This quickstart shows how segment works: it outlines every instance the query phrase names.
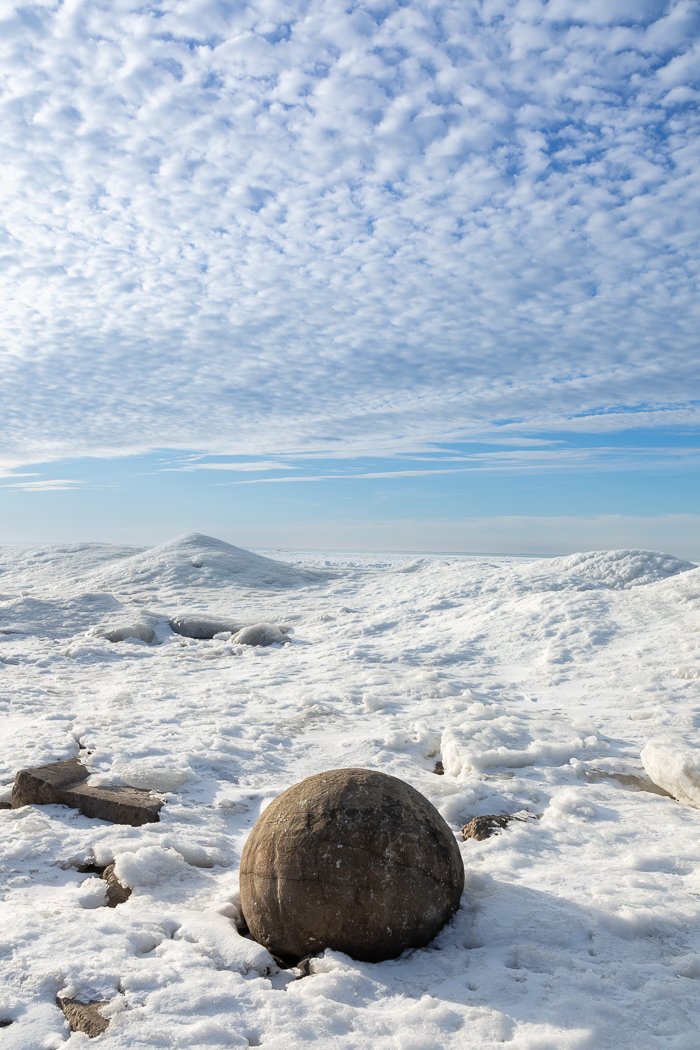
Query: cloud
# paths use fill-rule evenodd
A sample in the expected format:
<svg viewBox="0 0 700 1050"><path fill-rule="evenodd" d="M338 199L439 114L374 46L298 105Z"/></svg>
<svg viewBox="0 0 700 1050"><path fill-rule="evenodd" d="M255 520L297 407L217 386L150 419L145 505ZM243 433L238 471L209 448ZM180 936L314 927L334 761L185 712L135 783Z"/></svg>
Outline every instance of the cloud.
<svg viewBox="0 0 700 1050"><path fill-rule="evenodd" d="M235 472L260 472L294 470L291 465L270 460L260 460L258 461L224 462L205 463L201 462L191 462L175 467L161 467L162 472L224 471Z"/></svg>
<svg viewBox="0 0 700 1050"><path fill-rule="evenodd" d="M0 419L7 462L18 464L82 455L135 453L165 448L250 456L419 452L431 443L493 437L503 419L519 418L515 434L698 425L698 403L690 398L700 324L697 250L700 158L697 6L687 0L486 0L482 3L382 0L352 7L319 0L255 0L247 5L195 0L169 5L44 0L31 7L6 8L0 22L0 58L4 74L0 142L4 165L0 196L5 234L0 250ZM644 405L639 417L605 412L607 406Z"/></svg>
<svg viewBox="0 0 700 1050"><path fill-rule="evenodd" d="M18 489L30 492L65 491L71 491L81 486L82 482L70 479L51 479L26 482L19 482L3 486L10 489Z"/></svg>

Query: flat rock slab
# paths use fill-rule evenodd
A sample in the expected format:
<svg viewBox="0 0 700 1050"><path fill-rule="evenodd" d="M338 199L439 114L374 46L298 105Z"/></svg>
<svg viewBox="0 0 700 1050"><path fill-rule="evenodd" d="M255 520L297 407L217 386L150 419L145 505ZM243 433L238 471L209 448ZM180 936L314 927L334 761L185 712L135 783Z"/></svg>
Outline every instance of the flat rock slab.
<svg viewBox="0 0 700 1050"><path fill-rule="evenodd" d="M82 1032L92 1039L101 1034L108 1028L109 1020L102 1015L99 1008L106 1006L107 1002L97 1002L83 1003L73 999L58 999L58 1004L62 1010L72 1031Z"/></svg>
<svg viewBox="0 0 700 1050"><path fill-rule="evenodd" d="M92 786L86 783L88 772L76 758L19 771L16 776L12 794L12 809L32 804L61 804L77 809L86 816L106 820L115 823L137 826L158 821L162 801L147 791L126 786L114 787Z"/></svg>

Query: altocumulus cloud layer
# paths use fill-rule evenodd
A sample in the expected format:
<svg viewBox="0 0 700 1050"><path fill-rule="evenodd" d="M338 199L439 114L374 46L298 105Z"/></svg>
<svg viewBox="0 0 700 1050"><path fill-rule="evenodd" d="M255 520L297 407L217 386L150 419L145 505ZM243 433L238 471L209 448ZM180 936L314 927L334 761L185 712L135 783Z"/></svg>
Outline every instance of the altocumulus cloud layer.
<svg viewBox="0 0 700 1050"><path fill-rule="evenodd" d="M433 441L517 431L589 430L690 423L698 418L690 383L700 325L697 289L700 139L698 135L699 13L694 0L481 0L364 0L255 0L249 4L211 0L40 0L3 6L0 27L0 197L4 234L0 247L3 456L9 464L89 452L111 454L165 447L248 453L419 449Z"/></svg>

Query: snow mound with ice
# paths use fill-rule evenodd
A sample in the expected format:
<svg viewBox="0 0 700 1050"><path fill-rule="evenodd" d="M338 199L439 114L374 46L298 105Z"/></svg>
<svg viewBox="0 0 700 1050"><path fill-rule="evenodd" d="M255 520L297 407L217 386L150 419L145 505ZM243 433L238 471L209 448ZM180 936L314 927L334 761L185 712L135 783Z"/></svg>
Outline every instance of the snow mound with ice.
<svg viewBox="0 0 700 1050"><path fill-rule="evenodd" d="M656 741L650 741L641 752L641 758L645 770L653 782L664 789L676 799L692 806L700 808L700 751L696 749L686 749L678 748Z"/></svg>
<svg viewBox="0 0 700 1050"><path fill-rule="evenodd" d="M652 584L696 568L694 564L663 553L644 550L614 550L585 552L563 557L548 559L532 563L529 573L524 574L537 589L548 590L583 590L604 589L619 590Z"/></svg>
<svg viewBox="0 0 700 1050"><path fill-rule="evenodd" d="M92 584L124 594L156 588L166 590L184 591L193 588L221 588L235 584L255 588L285 588L302 586L323 581L328 578L328 570L305 569L270 559L203 534L192 533L180 536L164 544L153 547L127 558L120 558L116 563L97 570L91 577Z"/></svg>

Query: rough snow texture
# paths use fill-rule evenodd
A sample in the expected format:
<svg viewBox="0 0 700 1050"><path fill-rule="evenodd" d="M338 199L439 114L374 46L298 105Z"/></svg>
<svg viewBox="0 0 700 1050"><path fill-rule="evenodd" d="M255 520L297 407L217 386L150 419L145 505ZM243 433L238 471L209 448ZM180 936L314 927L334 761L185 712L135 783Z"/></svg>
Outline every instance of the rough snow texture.
<svg viewBox="0 0 700 1050"><path fill-rule="evenodd" d="M110 825L59 806L0 811L0 1017L2 1050L87 1045L87 1037L71 1034L55 997L105 1002L110 1023L99 1044L107 1050L255 1046L475 1050L506 1045L516 1050L696 1050L700 1041L700 810L640 787L658 777L670 769L694 770L700 707L700 570L649 551L599 552L549 560L284 554L284 564L202 537L187 537L147 552L93 545L0 552L0 802L7 802L16 769L72 757L80 742L94 778L166 792L161 822L138 828ZM340 766L365 766L398 776L428 796L455 832L475 816L508 813L521 816L492 838L459 842L468 877L461 908L432 945L374 966L329 951L302 971L280 971L266 950L238 933L238 869L243 842L264 804L302 777ZM226 632L208 640L173 634L166 621L180 610L205 618L291 625L290 645L235 646ZM115 645L94 630L102 623L154 623L159 645L133 639ZM105 907L105 881L76 867L112 863L131 896L116 908ZM668 790L681 797L679 772Z"/></svg>

